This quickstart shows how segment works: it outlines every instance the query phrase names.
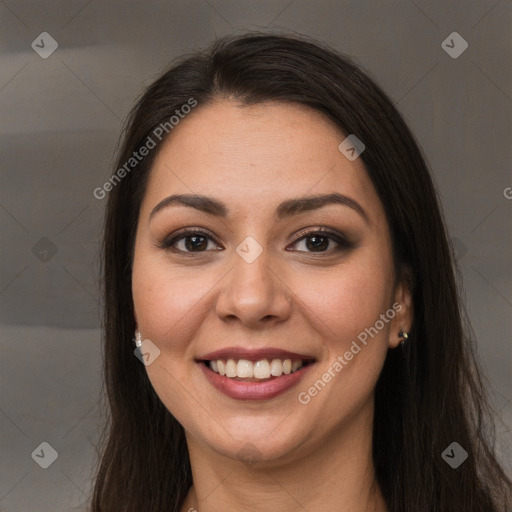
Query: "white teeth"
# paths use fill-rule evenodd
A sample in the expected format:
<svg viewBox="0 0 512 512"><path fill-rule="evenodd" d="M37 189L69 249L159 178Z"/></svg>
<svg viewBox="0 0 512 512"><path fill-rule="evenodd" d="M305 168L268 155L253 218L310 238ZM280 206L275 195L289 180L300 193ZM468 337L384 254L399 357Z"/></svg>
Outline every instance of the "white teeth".
<svg viewBox="0 0 512 512"><path fill-rule="evenodd" d="M236 377L237 375L237 365L233 359L232 359L227 360L227 361L225 369L226 369L226 376L229 377Z"/></svg>
<svg viewBox="0 0 512 512"><path fill-rule="evenodd" d="M271 375L276 377L281 376L283 372L282 369L282 364L281 360L277 359L273 359L270 366Z"/></svg>
<svg viewBox="0 0 512 512"><path fill-rule="evenodd" d="M251 361L241 359L241 360L238 361L237 366L237 376L241 378L252 378L253 376L253 365Z"/></svg>
<svg viewBox="0 0 512 512"><path fill-rule="evenodd" d="M287 375L301 369L304 365L304 360L278 359L272 359L271 361L264 359L255 362L244 359L236 360L231 358L226 361L220 359L210 361L209 364L210 369L219 374L230 378L267 379L271 377L279 377L284 374Z"/></svg>
<svg viewBox="0 0 512 512"><path fill-rule="evenodd" d="M254 371L254 377L260 379L266 379L270 377L270 365L268 361L266 360L262 360L254 363L253 367Z"/></svg>

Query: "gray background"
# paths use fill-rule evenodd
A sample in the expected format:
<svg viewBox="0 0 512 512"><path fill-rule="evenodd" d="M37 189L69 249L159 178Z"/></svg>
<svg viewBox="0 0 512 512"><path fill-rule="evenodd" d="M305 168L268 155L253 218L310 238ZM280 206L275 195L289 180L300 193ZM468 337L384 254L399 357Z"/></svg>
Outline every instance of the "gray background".
<svg viewBox="0 0 512 512"><path fill-rule="evenodd" d="M98 276L99 231L105 202L94 198L92 192L111 175L114 151L123 121L138 94L179 54L207 45L215 36L259 30L312 35L355 57L372 74L396 102L418 138L438 183L448 226L457 255L482 364L490 377L494 404L504 421L498 423L498 449L503 459L512 460L510 428L512 422L511 341L512 275L512 201L505 197L511 185L511 124L512 0L362 1L263 0L257 1L203 0L184 1L72 0L52 2L5 0L0 1L0 161L1 183L0 200L1 244L0 305L1 341L0 376L0 511L13 512L85 510L101 418L97 404L100 387L100 348ZM47 469L40 468L30 455L44 440L58 452L58 459ZM47 60L40 57L30 45L45 30L58 42L58 48ZM458 58L451 58L441 43L456 30L470 45Z"/></svg>

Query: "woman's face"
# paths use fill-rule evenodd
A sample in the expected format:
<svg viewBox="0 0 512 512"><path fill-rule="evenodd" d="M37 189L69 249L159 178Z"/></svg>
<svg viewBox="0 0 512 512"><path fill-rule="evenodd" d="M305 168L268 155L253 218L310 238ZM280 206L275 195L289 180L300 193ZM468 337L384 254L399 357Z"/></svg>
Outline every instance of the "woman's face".
<svg viewBox="0 0 512 512"><path fill-rule="evenodd" d="M410 328L410 298L407 289L395 283L390 234L381 203L359 157L350 162L337 147L347 137L321 113L300 105L273 103L244 106L221 100L203 107L199 106L176 126L154 162L138 221L133 269L133 296L137 325L143 337L159 348L160 354L146 368L150 380L160 399L186 430L188 441L232 458L256 458L269 461L297 458L324 445L327 441L364 425L371 430L373 391L388 349L399 345L398 331ZM309 363L292 374L287 360ZM164 201L174 195L186 196L183 200ZM217 373L203 362L213 359ZM309 201L318 196L328 200ZM252 374L252 378L232 377Z"/></svg>

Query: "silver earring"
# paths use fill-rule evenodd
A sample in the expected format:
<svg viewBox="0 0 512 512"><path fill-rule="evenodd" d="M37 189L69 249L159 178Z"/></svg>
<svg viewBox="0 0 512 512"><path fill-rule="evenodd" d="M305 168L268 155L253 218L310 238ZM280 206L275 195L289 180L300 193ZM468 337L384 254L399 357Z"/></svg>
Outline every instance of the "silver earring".
<svg viewBox="0 0 512 512"><path fill-rule="evenodd" d="M141 347L142 343L141 334L139 330L136 330L135 333L135 337L134 339L135 345L137 348Z"/></svg>
<svg viewBox="0 0 512 512"><path fill-rule="evenodd" d="M401 344L402 348L404 347L405 343L408 339L408 333L402 330L401 330L399 334L399 338L401 338Z"/></svg>

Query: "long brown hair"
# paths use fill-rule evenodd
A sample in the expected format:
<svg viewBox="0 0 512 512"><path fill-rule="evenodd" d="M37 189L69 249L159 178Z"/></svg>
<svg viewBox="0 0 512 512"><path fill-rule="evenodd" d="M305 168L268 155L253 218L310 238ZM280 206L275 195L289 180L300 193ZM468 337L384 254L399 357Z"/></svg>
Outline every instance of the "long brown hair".
<svg viewBox="0 0 512 512"><path fill-rule="evenodd" d="M301 38L253 34L218 41L208 50L185 57L154 82L137 102L129 117L115 169L120 169L157 128L193 97L200 109L216 98L231 98L245 105L269 100L305 104L323 113L347 134L354 134L367 146L361 157L385 210L391 233L396 269L411 268L415 317L406 349L389 350L376 386L373 437L373 455L377 479L390 512L502 512L511 505L511 481L500 466L493 448L493 419L457 291L456 271L435 187L417 143L392 102L363 70L347 57L319 43ZM131 341L135 327L131 285L132 257L139 211L152 163L166 137L160 139L146 157L112 184L107 206L103 249L104 319L104 372L109 414L91 505L93 512L178 512L193 481L183 429L157 397L149 381L144 367L134 355ZM455 441L469 454L467 460L455 470L446 463L440 454Z"/></svg>

